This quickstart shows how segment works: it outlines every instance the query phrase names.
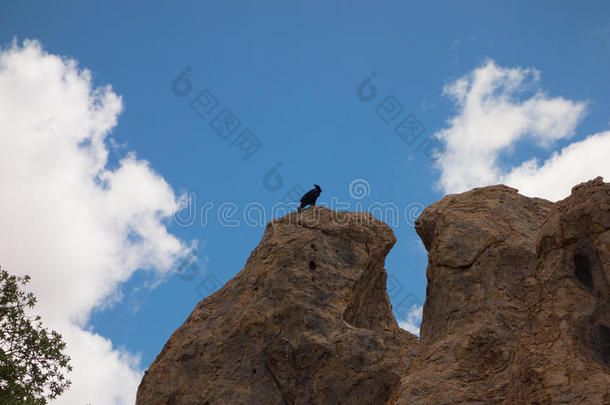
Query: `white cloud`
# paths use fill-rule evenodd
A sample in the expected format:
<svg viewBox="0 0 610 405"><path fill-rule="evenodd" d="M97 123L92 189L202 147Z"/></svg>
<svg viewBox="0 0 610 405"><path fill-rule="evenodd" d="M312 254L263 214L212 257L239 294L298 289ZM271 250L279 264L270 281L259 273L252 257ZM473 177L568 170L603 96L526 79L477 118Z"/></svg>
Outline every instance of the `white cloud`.
<svg viewBox="0 0 610 405"><path fill-rule="evenodd" d="M446 127L435 134L444 144L445 150L437 156L437 166L441 171L439 185L446 193L456 193L480 186L501 183L518 188L523 194L555 200L566 197L573 185L600 175L610 176L610 164L602 155L602 147L607 146L608 133L596 134L554 153L547 161L540 163L535 157L515 167L505 167L500 160L502 154L511 152L517 142L526 142L533 146L549 149L560 139L568 139L573 136L576 126L584 116L586 109L586 102L567 100L561 97L551 98L538 88L540 73L536 69L506 68L498 66L488 59L484 64L444 88L444 93L454 101L457 108L457 114L449 119Z"/></svg>
<svg viewBox="0 0 610 405"><path fill-rule="evenodd" d="M116 299L118 285L129 278L137 269L151 270L159 277L168 274L173 262L185 253L187 246L167 231L163 222L178 204L171 186L144 161L131 154L125 156L115 170L107 167L108 150L106 140L122 109L122 100L109 87L93 88L90 71L78 68L76 61L47 54L37 41L25 41L21 47L16 42L0 51L0 187L1 192L0 219L3 230L0 234L0 265L11 273L32 275L30 288L38 298L37 308L47 325L65 335L74 370L71 374L72 388L54 404L133 404L141 373L137 357L113 347L110 341L85 329L91 310Z"/></svg>
<svg viewBox="0 0 610 405"><path fill-rule="evenodd" d="M419 337L421 320L422 320L423 306L416 306L412 306L404 319L398 321L399 327Z"/></svg>
<svg viewBox="0 0 610 405"><path fill-rule="evenodd" d="M504 176L502 182L519 189L522 194L530 196L539 196L554 201L567 197L570 193L573 186L579 183L601 176L610 179L610 130L589 136L584 141L574 142L561 150L553 153L551 157L541 164L535 158L527 161Z"/></svg>

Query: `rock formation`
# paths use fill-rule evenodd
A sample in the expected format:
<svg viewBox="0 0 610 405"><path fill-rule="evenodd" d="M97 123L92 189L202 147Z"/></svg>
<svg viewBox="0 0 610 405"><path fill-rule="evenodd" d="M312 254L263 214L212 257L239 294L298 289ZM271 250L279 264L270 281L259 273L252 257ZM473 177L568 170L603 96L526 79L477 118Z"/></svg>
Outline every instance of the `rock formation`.
<svg viewBox="0 0 610 405"><path fill-rule="evenodd" d="M184 324L173 334L144 377L138 391L137 405L165 404L214 405L221 404L383 404L398 387L417 341L414 336L399 328L392 314L386 288L385 257L396 241L392 229L368 213L339 213L318 206L270 222L259 245L252 253L243 269L221 289L199 303Z"/></svg>
<svg viewBox="0 0 610 405"><path fill-rule="evenodd" d="M415 226L428 252L427 286L420 341L396 325L385 288L384 258L396 240L390 228L367 213L342 213L316 207L271 221L258 247L253 251L243 270L221 289L200 302L184 324L172 336L145 375L138 390L137 404L402 404L610 404L610 185L598 178L573 188L571 196L557 203L525 197L507 186L490 186L447 197L425 209Z"/></svg>

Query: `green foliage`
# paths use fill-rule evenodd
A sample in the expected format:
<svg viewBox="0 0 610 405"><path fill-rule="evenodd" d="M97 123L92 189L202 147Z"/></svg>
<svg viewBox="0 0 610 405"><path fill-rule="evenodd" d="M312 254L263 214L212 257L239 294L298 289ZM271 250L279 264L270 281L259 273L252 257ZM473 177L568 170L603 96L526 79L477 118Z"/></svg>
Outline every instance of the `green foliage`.
<svg viewBox="0 0 610 405"><path fill-rule="evenodd" d="M31 280L29 276L19 277L0 269L0 405L43 405L60 395L69 387L70 383L64 375L73 369L69 364L70 358L63 352L66 345L59 333L44 328L40 317L26 315L26 309L35 307L36 300L35 296L19 289Z"/></svg>

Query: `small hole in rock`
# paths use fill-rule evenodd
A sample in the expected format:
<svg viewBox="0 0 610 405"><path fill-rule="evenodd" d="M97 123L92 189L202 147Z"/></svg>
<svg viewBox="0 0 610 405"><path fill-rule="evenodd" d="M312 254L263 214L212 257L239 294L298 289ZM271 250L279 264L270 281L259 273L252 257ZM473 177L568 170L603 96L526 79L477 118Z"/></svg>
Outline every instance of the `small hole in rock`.
<svg viewBox="0 0 610 405"><path fill-rule="evenodd" d="M309 264L310 271L311 270L315 270L316 268L317 267L315 262L314 261L310 261Z"/></svg>
<svg viewBox="0 0 610 405"><path fill-rule="evenodd" d="M313 250L316 250L316 248L314 244L312 244L310 245Z"/></svg>
<svg viewBox="0 0 610 405"><path fill-rule="evenodd" d="M252 373L255 374L256 374L256 369L254 369L256 368L252 369Z"/></svg>
<svg viewBox="0 0 610 405"><path fill-rule="evenodd" d="M593 287L593 279L590 268L590 264L589 260L585 255L575 254L574 256L575 274L578 280L585 286L590 289L594 288Z"/></svg>

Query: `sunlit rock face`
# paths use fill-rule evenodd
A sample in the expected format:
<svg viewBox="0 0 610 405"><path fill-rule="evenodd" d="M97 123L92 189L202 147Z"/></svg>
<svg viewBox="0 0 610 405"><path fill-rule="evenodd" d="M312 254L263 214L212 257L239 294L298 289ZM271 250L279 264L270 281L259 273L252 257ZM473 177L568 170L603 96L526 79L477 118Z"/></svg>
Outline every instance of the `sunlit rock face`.
<svg viewBox="0 0 610 405"><path fill-rule="evenodd" d="M610 404L610 207L610 185L598 178L573 188L571 196L557 203L520 196L515 189L503 186L484 187L457 195L449 195L426 209L419 218L416 229L428 250L427 291L417 355L411 364L392 403L399 404Z"/></svg>
<svg viewBox="0 0 610 405"><path fill-rule="evenodd" d="M300 213L293 213L269 223L261 241L251 254L244 268L221 289L200 302L182 326L176 330L143 378L138 391L137 404L341 404L385 403L400 385L400 378L408 366L411 353L418 343L416 337L399 328L393 316L386 289L385 257L396 241L392 229L368 213L338 212L319 207L313 207Z"/></svg>
<svg viewBox="0 0 610 405"><path fill-rule="evenodd" d="M387 294L384 259L396 240L391 229L368 213L335 212L318 206L271 221L243 269L221 289L200 302L182 326L176 330L144 376L138 391L137 404L308 404L610 404L610 185L600 178L575 186L570 197L556 203L522 196L514 189L500 185L474 189L461 194L449 195L424 210L415 226L428 252L427 286L420 340L397 326Z"/></svg>

